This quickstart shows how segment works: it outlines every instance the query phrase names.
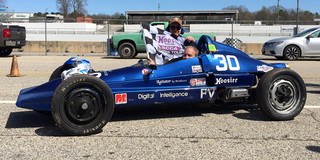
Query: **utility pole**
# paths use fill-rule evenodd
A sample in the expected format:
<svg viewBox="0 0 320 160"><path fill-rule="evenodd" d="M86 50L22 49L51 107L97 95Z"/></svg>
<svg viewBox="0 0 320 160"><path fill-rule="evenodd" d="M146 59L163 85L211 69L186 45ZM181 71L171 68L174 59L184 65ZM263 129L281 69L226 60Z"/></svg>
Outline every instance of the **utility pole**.
<svg viewBox="0 0 320 160"><path fill-rule="evenodd" d="M279 3L280 5L279 1L281 0L278 0L277 7L277 24L279 24L279 10L280 12L279 8L280 7Z"/></svg>
<svg viewBox="0 0 320 160"><path fill-rule="evenodd" d="M47 13L46 15L47 11L48 8L46 8L45 13L45 55L47 55Z"/></svg>
<svg viewBox="0 0 320 160"><path fill-rule="evenodd" d="M160 11L160 3L158 3L158 11ZM157 16L157 20L159 21L159 16Z"/></svg>
<svg viewBox="0 0 320 160"><path fill-rule="evenodd" d="M299 0L297 0L297 8L296 13L297 11L296 16L296 33L297 35L299 31L298 26L299 12Z"/></svg>

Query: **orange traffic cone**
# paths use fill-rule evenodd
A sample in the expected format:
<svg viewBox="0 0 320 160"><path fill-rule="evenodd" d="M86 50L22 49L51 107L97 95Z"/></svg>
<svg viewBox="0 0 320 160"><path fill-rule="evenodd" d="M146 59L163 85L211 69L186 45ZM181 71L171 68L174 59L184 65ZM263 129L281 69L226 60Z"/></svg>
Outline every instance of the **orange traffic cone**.
<svg viewBox="0 0 320 160"><path fill-rule="evenodd" d="M12 61L11 70L10 74L7 75L7 77L19 77L23 75L19 74L18 64L16 56L14 54Z"/></svg>

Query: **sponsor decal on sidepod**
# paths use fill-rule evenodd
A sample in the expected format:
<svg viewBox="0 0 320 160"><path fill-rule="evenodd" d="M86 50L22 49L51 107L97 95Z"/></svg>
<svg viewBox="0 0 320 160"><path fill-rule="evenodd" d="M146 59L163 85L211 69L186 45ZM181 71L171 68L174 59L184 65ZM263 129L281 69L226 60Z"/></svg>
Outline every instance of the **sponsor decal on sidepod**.
<svg viewBox="0 0 320 160"><path fill-rule="evenodd" d="M208 98L213 98L215 92L215 88L209 88L205 89L201 89L200 92L200 97L202 100L204 96L207 95L210 97Z"/></svg>
<svg viewBox="0 0 320 160"><path fill-rule="evenodd" d="M146 100L149 99L153 99L155 97L154 94L155 93L147 93L145 94L138 94L138 99Z"/></svg>
<svg viewBox="0 0 320 160"><path fill-rule="evenodd" d="M160 98L170 98L183 97L187 97L188 96L188 92L170 92L166 93L160 93Z"/></svg>
<svg viewBox="0 0 320 160"><path fill-rule="evenodd" d="M227 78L223 78L219 77L221 78L216 78L216 82L215 85L225 84L236 83L238 82L238 78L234 78L232 77L225 79Z"/></svg>
<svg viewBox="0 0 320 160"><path fill-rule="evenodd" d="M115 104L127 104L127 94L126 93L123 93L119 94L115 94Z"/></svg>
<svg viewBox="0 0 320 160"><path fill-rule="evenodd" d="M172 84L177 83L183 83L188 81L186 80L181 79L179 80L157 80L156 83L157 84L160 86L163 84L167 84L172 83Z"/></svg>
<svg viewBox="0 0 320 160"><path fill-rule="evenodd" d="M265 65L261 65L263 66L257 66L257 71L260 71L267 72L273 69L273 67Z"/></svg>
<svg viewBox="0 0 320 160"><path fill-rule="evenodd" d="M206 79L204 78L194 78L190 80L190 85L193 86L202 86L206 85Z"/></svg>
<svg viewBox="0 0 320 160"><path fill-rule="evenodd" d="M201 65L193 65L192 68L192 73L201 73L202 71L202 69Z"/></svg>

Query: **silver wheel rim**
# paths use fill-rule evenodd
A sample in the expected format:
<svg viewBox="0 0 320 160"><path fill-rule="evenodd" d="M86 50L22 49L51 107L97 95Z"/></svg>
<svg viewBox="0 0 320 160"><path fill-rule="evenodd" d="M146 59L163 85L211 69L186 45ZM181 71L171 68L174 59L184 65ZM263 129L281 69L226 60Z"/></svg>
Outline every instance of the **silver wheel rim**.
<svg viewBox="0 0 320 160"><path fill-rule="evenodd" d="M285 114L290 113L295 107L295 105L297 102L298 93L296 88L292 83L292 82L282 79L275 81L271 87L270 86L269 94L270 102L272 106L277 112Z"/></svg>
<svg viewBox="0 0 320 160"><path fill-rule="evenodd" d="M123 48L122 51L123 55L128 56L129 56L132 51L131 48L127 47Z"/></svg>
<svg viewBox="0 0 320 160"><path fill-rule="evenodd" d="M293 46L289 47L286 51L286 53L285 53L287 58L290 59L296 59L299 55L299 49L297 47Z"/></svg>

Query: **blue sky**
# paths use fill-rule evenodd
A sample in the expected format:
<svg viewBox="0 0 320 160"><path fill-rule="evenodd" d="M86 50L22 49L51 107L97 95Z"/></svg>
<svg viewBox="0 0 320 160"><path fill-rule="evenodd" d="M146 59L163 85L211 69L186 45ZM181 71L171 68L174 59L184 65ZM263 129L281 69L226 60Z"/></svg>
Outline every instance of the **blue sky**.
<svg viewBox="0 0 320 160"><path fill-rule="evenodd" d="M160 4L160 10L220 10L225 7L233 5L239 6L242 5L246 6L250 12L260 10L264 6L269 7L273 5L277 5L278 0L160 0L95 0L87 0L89 4L85 7L90 14L96 14L100 13L107 14L113 14L117 12L121 13L125 13L125 11L131 11L144 10L142 11L158 10L158 4ZM47 12L58 12L56 5L56 0L6 0L9 12L29 12L33 13L40 12L45 12L47 8ZM300 9L304 10L308 10L314 13L316 12L320 13L320 0L299 0L300 4ZM280 0L280 5L288 9L295 9L297 6L297 0Z"/></svg>

